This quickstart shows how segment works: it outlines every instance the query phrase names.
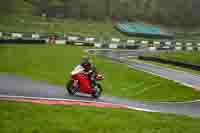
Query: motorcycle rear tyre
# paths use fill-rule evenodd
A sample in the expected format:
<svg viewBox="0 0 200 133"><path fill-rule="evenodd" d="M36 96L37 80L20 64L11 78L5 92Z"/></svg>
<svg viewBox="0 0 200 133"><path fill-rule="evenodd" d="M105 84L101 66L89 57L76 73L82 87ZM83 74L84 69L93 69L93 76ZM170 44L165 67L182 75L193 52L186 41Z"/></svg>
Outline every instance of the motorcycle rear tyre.
<svg viewBox="0 0 200 133"><path fill-rule="evenodd" d="M71 80L67 82L66 87L67 90L70 95L75 95L76 91L77 93L78 88L75 88L73 85L73 80Z"/></svg>

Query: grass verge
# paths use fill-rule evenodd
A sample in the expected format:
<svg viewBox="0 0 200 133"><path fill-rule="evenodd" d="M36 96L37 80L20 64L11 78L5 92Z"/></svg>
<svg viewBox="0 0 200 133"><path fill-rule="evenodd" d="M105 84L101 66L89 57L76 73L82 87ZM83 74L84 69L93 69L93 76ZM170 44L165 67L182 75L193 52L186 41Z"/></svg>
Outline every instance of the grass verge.
<svg viewBox="0 0 200 133"><path fill-rule="evenodd" d="M179 51L177 52L166 52L156 53L146 54L146 56L155 56L163 59L167 59L172 60L179 61L183 62L196 64L200 64L200 52L192 51Z"/></svg>
<svg viewBox="0 0 200 133"><path fill-rule="evenodd" d="M119 133L167 133L180 133L184 132L191 133L196 133L200 132L200 126L199 128L200 119L183 116L179 116L167 114L153 113L140 112L136 111L113 109L100 109L92 107L67 106L57 105L41 105L26 103L20 103L12 102L0 101L0 129L2 133L42 133L46 132L51 133L89 133L95 132L96 133L108 133L112 132Z"/></svg>
<svg viewBox="0 0 200 133"><path fill-rule="evenodd" d="M47 46L21 45L4 45L0 47L0 57L1 63L0 68L0 72L13 73L11 74L23 75L31 77L34 79L42 80L46 80L50 83L64 86L65 83L68 78L70 72L75 65L79 64L81 56L85 54L83 51L84 48L79 47L61 46L55 46L51 47ZM198 99L200 98L200 93L194 91L190 88L181 85L172 81L167 80L159 77L148 74L144 72L132 69L127 67L127 65L113 63L112 61L94 56L90 57L96 65L98 70L104 74L105 79L102 83L104 90L105 94L110 95L125 97L132 99L148 100L155 101L182 101Z"/></svg>
<svg viewBox="0 0 200 133"><path fill-rule="evenodd" d="M152 61L141 60L136 57L132 57L134 58L130 57L129 59L135 61L143 62L146 63L155 65L159 66L173 69L182 71L191 73L200 75L200 71L187 68L185 68L177 66L174 65L161 63Z"/></svg>
<svg viewBox="0 0 200 133"><path fill-rule="evenodd" d="M58 32L75 33L86 36L97 36L106 37L115 36L119 37L128 38L127 37L116 30L115 29L111 21L95 21L85 20L65 19L47 19L37 16L21 15L15 16L17 15L9 15L5 17L4 16L0 24L0 28L2 31L19 32L46 32L52 33L53 32Z"/></svg>

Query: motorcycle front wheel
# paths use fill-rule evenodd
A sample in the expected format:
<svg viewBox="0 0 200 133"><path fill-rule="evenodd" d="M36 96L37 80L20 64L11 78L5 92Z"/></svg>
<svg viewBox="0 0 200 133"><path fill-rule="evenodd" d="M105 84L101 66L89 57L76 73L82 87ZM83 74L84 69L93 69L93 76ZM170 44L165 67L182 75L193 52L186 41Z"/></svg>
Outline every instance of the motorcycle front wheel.
<svg viewBox="0 0 200 133"><path fill-rule="evenodd" d="M101 85L97 83L94 89L96 90L92 93L93 98L94 97L95 98L99 98L100 97L103 90L102 89Z"/></svg>

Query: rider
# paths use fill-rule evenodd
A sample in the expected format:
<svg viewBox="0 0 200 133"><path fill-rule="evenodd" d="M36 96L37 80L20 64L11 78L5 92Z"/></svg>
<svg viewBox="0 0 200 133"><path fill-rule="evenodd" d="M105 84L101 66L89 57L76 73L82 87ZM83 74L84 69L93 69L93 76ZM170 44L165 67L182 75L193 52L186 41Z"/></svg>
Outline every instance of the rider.
<svg viewBox="0 0 200 133"><path fill-rule="evenodd" d="M83 56L81 59L81 63L77 66L75 68L72 72L71 74L74 75L79 73L83 73L87 75L92 71L93 66L88 56Z"/></svg>
<svg viewBox="0 0 200 133"><path fill-rule="evenodd" d="M88 56L83 56L81 59L81 63L76 67L75 68L71 73L71 75L76 75L77 79L81 82L80 83L83 87L84 88L88 88L88 91L92 91L91 82L90 83L91 79L90 75L93 70L94 67L93 66Z"/></svg>
<svg viewBox="0 0 200 133"><path fill-rule="evenodd" d="M88 56L83 56L81 60L81 65L84 69L85 74L86 73L90 73L88 72L92 71L92 64Z"/></svg>

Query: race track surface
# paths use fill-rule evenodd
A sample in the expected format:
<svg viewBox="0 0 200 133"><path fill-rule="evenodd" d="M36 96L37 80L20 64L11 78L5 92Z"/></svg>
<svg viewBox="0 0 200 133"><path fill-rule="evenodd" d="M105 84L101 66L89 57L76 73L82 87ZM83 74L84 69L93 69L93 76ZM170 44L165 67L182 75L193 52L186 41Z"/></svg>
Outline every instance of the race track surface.
<svg viewBox="0 0 200 133"><path fill-rule="evenodd" d="M180 71L168 68L158 66L141 62L139 61L131 61L127 59L127 57L132 56L138 56L144 54L145 52L149 52L150 51L141 50L133 51L127 50L129 51L124 50L120 51L102 50L94 51L96 50L88 50L89 53L96 53L97 55L102 56L108 58L117 62L123 63L128 65L129 67L144 71L164 78L175 81L186 86L191 87L197 90L200 90L200 75L194 74L187 72Z"/></svg>
<svg viewBox="0 0 200 133"><path fill-rule="evenodd" d="M141 110L142 111L155 112L172 113L186 115L194 117L200 117L200 100L193 101L187 102L161 102L163 103L157 102L146 102L130 100L122 98L111 96L103 96L99 99L94 99L90 97L76 96L71 96L66 93L65 87L52 85L49 84L45 81L35 81L31 79L23 77L12 75L4 74L0 74L0 96L21 96L32 97L53 98L66 99L83 100L96 102L100 102L116 104L127 105L131 109ZM158 75L159 76L179 82L185 85L192 86L192 87L196 86L200 86L200 76L184 72L177 71L170 69L151 65L144 63L131 61L127 60L127 56L137 56L142 54L148 51L142 50L133 51L127 50L120 51L102 50L87 50L87 52L108 58L114 61L126 64L134 68Z"/></svg>
<svg viewBox="0 0 200 133"><path fill-rule="evenodd" d="M43 81L35 81L31 79L23 77L10 75L2 74L1 76L0 74L0 97L2 96L1 95L16 96L36 97L49 98L70 99L79 100L83 100L96 102L100 102L116 104L125 105L129 106L129 109L134 109L143 111L154 112L158 112L173 113L187 115L194 117L200 117L200 101L173 103L160 103L148 102L136 101L110 96L103 96L99 99L94 99L90 97L76 96L72 96L68 95L64 87L57 86L48 84L47 82Z"/></svg>

